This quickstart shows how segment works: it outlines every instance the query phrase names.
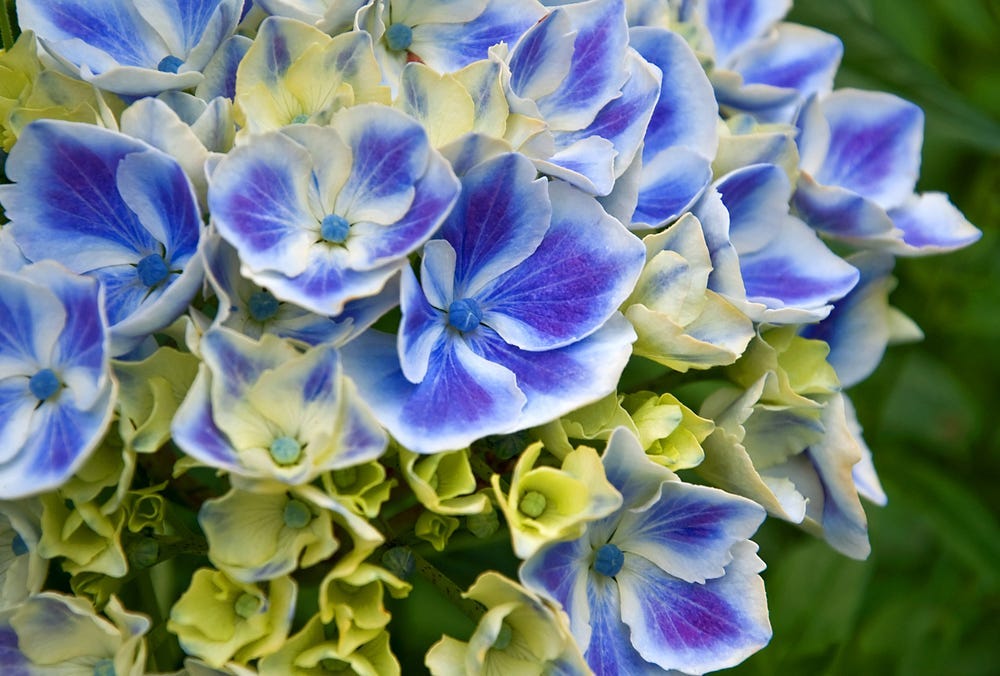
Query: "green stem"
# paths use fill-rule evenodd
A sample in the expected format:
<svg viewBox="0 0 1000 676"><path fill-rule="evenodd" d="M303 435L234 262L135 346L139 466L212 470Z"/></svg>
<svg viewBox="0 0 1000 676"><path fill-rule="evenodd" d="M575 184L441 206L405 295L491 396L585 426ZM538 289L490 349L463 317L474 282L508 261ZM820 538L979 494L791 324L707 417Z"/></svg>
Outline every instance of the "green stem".
<svg viewBox="0 0 1000 676"><path fill-rule="evenodd" d="M464 597L461 589L443 573L415 551L411 550L413 554L415 563L415 570L426 580L432 584L454 605L471 620L477 624L486 611L485 607L477 601Z"/></svg>
<svg viewBox="0 0 1000 676"><path fill-rule="evenodd" d="M9 9L7 0L0 0L0 39L2 39L3 49L8 50L14 45L14 37L10 17Z"/></svg>

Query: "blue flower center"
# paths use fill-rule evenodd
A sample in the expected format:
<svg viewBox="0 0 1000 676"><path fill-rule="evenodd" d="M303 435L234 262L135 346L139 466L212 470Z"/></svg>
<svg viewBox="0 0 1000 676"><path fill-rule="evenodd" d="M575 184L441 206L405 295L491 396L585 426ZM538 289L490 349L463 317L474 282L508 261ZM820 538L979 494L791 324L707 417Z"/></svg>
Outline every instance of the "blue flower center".
<svg viewBox="0 0 1000 676"><path fill-rule="evenodd" d="M448 308L448 323L457 330L464 333L475 329L482 321L482 312L477 302L472 297L453 301Z"/></svg>
<svg viewBox="0 0 1000 676"><path fill-rule="evenodd" d="M163 281L169 273L169 269L162 256L155 254L150 254L139 261L136 266L137 271L139 278L143 285L149 287L153 287Z"/></svg>
<svg viewBox="0 0 1000 676"><path fill-rule="evenodd" d="M11 542L11 549L15 556L20 556L28 553L28 547L20 534L15 533L15 534Z"/></svg>
<svg viewBox="0 0 1000 676"><path fill-rule="evenodd" d="M45 368L34 374L29 380L29 389L32 394L41 401L45 401L59 391L62 386L57 376L51 369Z"/></svg>
<svg viewBox="0 0 1000 676"><path fill-rule="evenodd" d="M167 55L157 64L157 70L162 72L171 73L177 73L179 69L184 63L182 59L172 55Z"/></svg>
<svg viewBox="0 0 1000 676"><path fill-rule="evenodd" d="M286 504L283 513L283 521L286 526L293 529L300 529L309 524L312 519L312 513L308 506L299 500L291 499Z"/></svg>
<svg viewBox="0 0 1000 676"><path fill-rule="evenodd" d="M345 218L336 214L329 214L323 218L321 225L321 237L328 242L338 244L345 242L350 232L350 225Z"/></svg>
<svg viewBox="0 0 1000 676"><path fill-rule="evenodd" d="M624 556L620 548L612 543L606 543L597 550L594 560L593 567L596 572L608 577L614 577L621 569L624 562Z"/></svg>
<svg viewBox="0 0 1000 676"><path fill-rule="evenodd" d="M278 465L290 465L296 463L299 459L301 455L301 446L297 440L288 436L282 436L274 439L271 444L269 451L272 458Z"/></svg>
<svg viewBox="0 0 1000 676"><path fill-rule="evenodd" d="M386 43L390 50L397 51L402 51L407 49L412 43L413 36L412 30L407 24L397 23L392 25L386 30L385 37Z"/></svg>
<svg viewBox="0 0 1000 676"><path fill-rule="evenodd" d="M248 309L251 316L256 322L264 322L274 317L277 313L279 309L279 302L268 290L261 290L251 295L248 301Z"/></svg>
<svg viewBox="0 0 1000 676"><path fill-rule="evenodd" d="M305 114L301 113L293 117L291 121L292 124L301 124L305 123L309 120L309 116Z"/></svg>
<svg viewBox="0 0 1000 676"><path fill-rule="evenodd" d="M104 658L94 663L93 670L93 676L116 676L115 665L113 660L109 658Z"/></svg>

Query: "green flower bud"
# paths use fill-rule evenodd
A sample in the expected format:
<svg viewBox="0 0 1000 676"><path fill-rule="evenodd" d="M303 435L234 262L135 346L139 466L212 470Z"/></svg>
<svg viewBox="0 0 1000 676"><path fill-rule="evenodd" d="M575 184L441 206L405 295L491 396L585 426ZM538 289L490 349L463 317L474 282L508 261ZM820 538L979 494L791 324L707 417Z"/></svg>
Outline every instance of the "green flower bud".
<svg viewBox="0 0 1000 676"><path fill-rule="evenodd" d="M448 541L460 524L457 518L425 511L418 518L414 527L414 534L418 537L427 541L438 551L443 551Z"/></svg>

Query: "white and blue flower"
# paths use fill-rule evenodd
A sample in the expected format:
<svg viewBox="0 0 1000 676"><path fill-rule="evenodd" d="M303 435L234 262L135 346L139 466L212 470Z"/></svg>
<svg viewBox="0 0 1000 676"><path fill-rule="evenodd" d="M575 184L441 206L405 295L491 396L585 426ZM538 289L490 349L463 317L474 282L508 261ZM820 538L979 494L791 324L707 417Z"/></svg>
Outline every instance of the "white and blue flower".
<svg viewBox="0 0 1000 676"><path fill-rule="evenodd" d="M343 376L338 352L327 344L300 353L290 342L265 333L258 342L223 327L212 329L202 337L199 347L203 361L196 378L173 419L171 430L176 445L199 462L252 481L274 480L289 485L304 485L327 471L349 467L376 459L385 449L387 438L354 390L353 384Z"/></svg>
<svg viewBox="0 0 1000 676"><path fill-rule="evenodd" d="M235 248L242 263L242 274L280 298L322 315L338 315L348 301L375 295L442 223L458 195L459 184L445 159L429 145L425 130L409 116L384 106L364 105L342 110L327 128L304 124L253 137L221 160L210 177L209 200L213 221L221 236Z"/></svg>
<svg viewBox="0 0 1000 676"><path fill-rule="evenodd" d="M123 355L139 345L148 335L169 325L184 311L202 283L202 267L197 252L202 223L193 187L182 169L173 158L139 140L91 125L42 119L26 127L6 163L7 176L16 183L0 187L0 198L12 223L7 226L20 250L31 261L53 259L71 270L100 280L112 338L112 356Z"/></svg>
<svg viewBox="0 0 1000 676"><path fill-rule="evenodd" d="M425 244L420 280L407 268L402 277L402 319L398 343L390 336L367 333L344 347L345 365L383 424L406 448L423 453L461 448L483 436L522 429L547 422L613 391L628 358L635 333L617 310L633 288L644 261L643 243L602 210L594 199L564 183L539 179L531 162L519 154L504 154L477 165L462 177L462 195L437 238Z"/></svg>
<svg viewBox="0 0 1000 676"><path fill-rule="evenodd" d="M522 139L509 122L507 132L517 149L535 160L538 171L564 180L593 195L607 195L634 161L660 93L660 73L630 47L623 0L591 1L557 7L524 34L508 55L508 100L511 112L537 123Z"/></svg>
<svg viewBox="0 0 1000 676"><path fill-rule="evenodd" d="M92 2L81 0L22 0L16 4L20 29L34 31L42 44L63 66L98 87L119 94L133 96L154 95L163 91L186 89L199 85L203 78L202 71L223 42L233 34L240 17L243 0L149 0L142 2L115 0Z"/></svg>
<svg viewBox="0 0 1000 676"><path fill-rule="evenodd" d="M919 170L924 116L920 107L890 94L843 89L821 99L811 101L799 117L799 145L802 172L793 200L794 207L804 220L824 235L864 248L880 248L896 255L915 256L951 251L966 246L979 239L981 232L965 219L943 193L914 193Z"/></svg>
<svg viewBox="0 0 1000 676"><path fill-rule="evenodd" d="M546 546L522 565L519 575L524 586L561 605L570 618L570 629L595 674L648 673L661 669L697 674L733 666L766 644L771 635L763 583L758 573L763 569L754 543L748 540L764 519L764 509L751 501L712 488L681 483L672 472L648 460L637 439L623 427L613 433L602 458L607 478L624 497L620 510L590 525L582 538Z"/></svg>
<svg viewBox="0 0 1000 676"><path fill-rule="evenodd" d="M724 295L754 320L777 324L814 322L825 317L832 309L832 302L848 293L858 281L859 271L831 251L814 232L799 219L789 214L788 202L792 187L783 169L773 164L756 164L733 171L714 183L712 191L703 196L693 210L703 225L714 268L709 281L710 288Z"/></svg>
<svg viewBox="0 0 1000 676"><path fill-rule="evenodd" d="M73 274L50 260L26 266L14 272L0 272L0 499L13 499L51 490L63 484L80 467L100 441L111 420L117 387L111 373L108 327L101 301L101 289L94 279Z"/></svg>

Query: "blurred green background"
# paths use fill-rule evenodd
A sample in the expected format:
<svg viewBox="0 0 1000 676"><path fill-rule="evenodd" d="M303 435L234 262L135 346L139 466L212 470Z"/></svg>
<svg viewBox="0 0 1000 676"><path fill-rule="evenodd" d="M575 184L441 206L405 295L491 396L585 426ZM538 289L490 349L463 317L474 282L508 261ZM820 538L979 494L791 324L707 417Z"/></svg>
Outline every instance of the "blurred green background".
<svg viewBox="0 0 1000 676"><path fill-rule="evenodd" d="M895 271L900 283L890 300L924 328L924 342L890 348L878 371L851 392L890 503L883 509L868 505L873 553L867 562L852 562L787 526L770 520L757 537L764 560L774 634L771 646L729 673L744 675L859 674L976 676L1000 673L1000 429L997 408L1000 403L1000 2L987 0L797 0L789 19L840 35L846 50L837 85L894 92L922 106L927 114L920 190L946 191L970 220L983 230L983 240L966 250L942 257L900 260Z"/></svg>

